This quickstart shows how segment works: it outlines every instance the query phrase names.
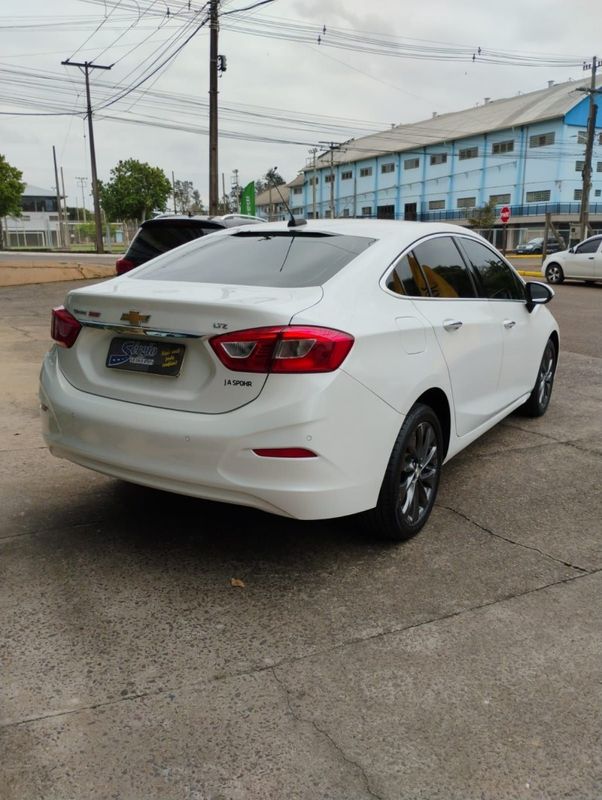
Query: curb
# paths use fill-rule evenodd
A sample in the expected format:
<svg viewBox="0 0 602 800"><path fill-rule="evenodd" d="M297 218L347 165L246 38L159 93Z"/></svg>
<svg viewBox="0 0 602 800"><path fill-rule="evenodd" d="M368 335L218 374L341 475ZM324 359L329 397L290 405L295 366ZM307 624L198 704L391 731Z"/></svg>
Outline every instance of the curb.
<svg viewBox="0 0 602 800"><path fill-rule="evenodd" d="M0 266L0 287L35 284L51 282L94 279L115 277L115 267L111 265L91 265L83 263L77 263L72 265L34 265L13 264Z"/></svg>
<svg viewBox="0 0 602 800"><path fill-rule="evenodd" d="M524 270L516 268L516 270L521 276L532 277L537 277L541 279L543 278L541 271L534 271Z"/></svg>

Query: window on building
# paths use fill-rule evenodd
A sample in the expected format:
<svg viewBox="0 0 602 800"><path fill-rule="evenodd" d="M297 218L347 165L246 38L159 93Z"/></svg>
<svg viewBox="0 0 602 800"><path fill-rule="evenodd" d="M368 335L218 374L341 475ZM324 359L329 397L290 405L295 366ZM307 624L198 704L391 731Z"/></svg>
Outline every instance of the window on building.
<svg viewBox="0 0 602 800"><path fill-rule="evenodd" d="M324 179L325 183L329 183L333 182L334 178L334 174L330 173L326 175Z"/></svg>
<svg viewBox="0 0 602 800"><path fill-rule="evenodd" d="M535 191L530 191L526 193L526 203L535 202L546 202L550 200L551 194L551 190L539 190Z"/></svg>
<svg viewBox="0 0 602 800"><path fill-rule="evenodd" d="M418 168L420 162L419 158L410 158L412 159L407 159L403 161L404 170L409 170Z"/></svg>
<svg viewBox="0 0 602 800"><path fill-rule="evenodd" d="M582 160L577 160L575 163L575 171L580 172L582 172L584 167L584 161Z"/></svg>
<svg viewBox="0 0 602 800"><path fill-rule="evenodd" d="M511 195L509 194L495 194L489 196L489 202L498 205L505 205L510 204Z"/></svg>
<svg viewBox="0 0 602 800"><path fill-rule="evenodd" d="M587 140L587 131L581 131L581 130L577 132L577 143L580 144L586 144Z"/></svg>
<svg viewBox="0 0 602 800"><path fill-rule="evenodd" d="M318 185L318 178L316 177L311 177L308 182L309 186L311 186Z"/></svg>
<svg viewBox="0 0 602 800"><path fill-rule="evenodd" d="M451 237L438 237L419 244L414 249L414 254L422 269L431 293L434 297L463 298L475 297L476 293L469 271L464 263L459 251Z"/></svg>
<svg viewBox="0 0 602 800"><path fill-rule="evenodd" d="M295 207L291 209L294 216L303 216L304 212L304 211L303 207Z"/></svg>
<svg viewBox="0 0 602 800"><path fill-rule="evenodd" d="M542 134L537 134L529 137L529 147L533 148L546 146L554 144L555 140L555 132L549 132Z"/></svg>
<svg viewBox="0 0 602 800"><path fill-rule="evenodd" d="M507 264L502 261L497 254L481 243L462 237L459 241L460 247L478 276L478 292L480 296L498 300L524 300L525 296L520 281Z"/></svg>
<svg viewBox="0 0 602 800"><path fill-rule="evenodd" d="M462 198L457 198L457 208L472 208L476 207L476 197L466 197Z"/></svg>
<svg viewBox="0 0 602 800"><path fill-rule="evenodd" d="M345 171L341 173L341 180L348 180L352 178L352 171Z"/></svg>
<svg viewBox="0 0 602 800"><path fill-rule="evenodd" d="M466 160L470 159L477 158L479 154L479 150L478 146L472 146L474 147L465 148L458 150L458 156L459 160Z"/></svg>
<svg viewBox="0 0 602 800"><path fill-rule="evenodd" d="M436 165L445 164L447 161L447 153L435 153L430 156L430 165Z"/></svg>
<svg viewBox="0 0 602 800"><path fill-rule="evenodd" d="M348 217L350 216L350 212L349 208L344 208L342 214L343 217Z"/></svg>
<svg viewBox="0 0 602 800"><path fill-rule="evenodd" d="M595 195L596 197L600 197L602 193L602 190L598 189L595 190Z"/></svg>
<svg viewBox="0 0 602 800"><path fill-rule="evenodd" d="M429 297L430 293L425 279L419 264L413 253L410 252L402 257L397 263L392 271L387 278L386 285L389 290L401 295L405 295L419 297Z"/></svg>
<svg viewBox="0 0 602 800"><path fill-rule="evenodd" d="M445 208L445 200L433 200L428 203L429 210L440 210Z"/></svg>
<svg viewBox="0 0 602 800"><path fill-rule="evenodd" d="M575 189L574 192L574 200L579 201L581 200L582 196L582 190L580 189Z"/></svg>
<svg viewBox="0 0 602 800"><path fill-rule="evenodd" d="M387 163L383 163L381 166L381 173L383 174L387 173L391 173L395 171L395 163L393 162L389 162Z"/></svg>
<svg viewBox="0 0 602 800"><path fill-rule="evenodd" d="M327 209L326 211L325 209L324 217L327 218L332 218L332 213L331 209Z"/></svg>
<svg viewBox="0 0 602 800"><path fill-rule="evenodd" d="M364 167L360 168L360 177L368 177L372 175L373 169L371 166L369 167Z"/></svg>
<svg viewBox="0 0 602 800"><path fill-rule="evenodd" d="M370 207L363 207L362 210L362 216L371 216L372 214L372 207L368 206Z"/></svg>
<svg viewBox="0 0 602 800"><path fill-rule="evenodd" d="M295 186L297 187L293 187L292 193L298 195L303 193L303 187L301 186Z"/></svg>
<svg viewBox="0 0 602 800"><path fill-rule="evenodd" d="M496 142L492 144L492 154L500 154L512 152L514 151L514 140L508 140L504 141Z"/></svg>
<svg viewBox="0 0 602 800"><path fill-rule="evenodd" d="M602 172L602 162L597 162L596 169L597 172Z"/></svg>

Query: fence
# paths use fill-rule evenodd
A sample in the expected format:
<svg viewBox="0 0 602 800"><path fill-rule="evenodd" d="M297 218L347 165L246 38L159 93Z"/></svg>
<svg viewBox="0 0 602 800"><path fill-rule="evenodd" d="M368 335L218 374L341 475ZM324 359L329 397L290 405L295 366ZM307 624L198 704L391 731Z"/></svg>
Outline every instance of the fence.
<svg viewBox="0 0 602 800"><path fill-rule="evenodd" d="M69 222L63 225L63 236L59 235L58 224L51 221L44 226L40 224L34 225L30 222L16 218L4 221L3 227L4 239L4 247L11 249L31 249L54 250L74 249L80 251L94 251L96 246L95 226L93 222ZM137 228L129 226L125 223L108 223L103 226L103 239L104 247L108 252L125 250L129 244Z"/></svg>

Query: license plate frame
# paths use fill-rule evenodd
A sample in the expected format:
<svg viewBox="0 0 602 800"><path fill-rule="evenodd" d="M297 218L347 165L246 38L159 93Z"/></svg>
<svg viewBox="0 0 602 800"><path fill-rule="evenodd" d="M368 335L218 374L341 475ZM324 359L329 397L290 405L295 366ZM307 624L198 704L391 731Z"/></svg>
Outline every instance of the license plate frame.
<svg viewBox="0 0 602 800"><path fill-rule="evenodd" d="M111 341L107 354L105 365L109 369L173 377L179 377L185 353L185 345L163 342L147 341L123 337L114 337Z"/></svg>

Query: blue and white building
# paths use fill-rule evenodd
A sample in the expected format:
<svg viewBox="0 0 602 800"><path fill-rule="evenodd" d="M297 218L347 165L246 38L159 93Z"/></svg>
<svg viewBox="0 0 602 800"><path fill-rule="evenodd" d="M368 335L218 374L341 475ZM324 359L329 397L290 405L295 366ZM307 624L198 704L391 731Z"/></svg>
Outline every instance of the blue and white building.
<svg viewBox="0 0 602 800"><path fill-rule="evenodd" d="M332 153L324 153L304 168L303 195L295 203L307 217L325 217L342 216L430 220L454 220L465 224L474 209L494 200L497 206L510 206L513 226L541 226L546 212L552 212L555 223L568 227L577 222L579 216L589 99L582 90L591 84L588 79L555 84L551 81L546 89L493 101L488 98L474 108L438 115L417 123L396 126L383 132L348 141ZM590 196L590 222L595 227L602 227L602 98L600 94L593 159L592 189Z"/></svg>

